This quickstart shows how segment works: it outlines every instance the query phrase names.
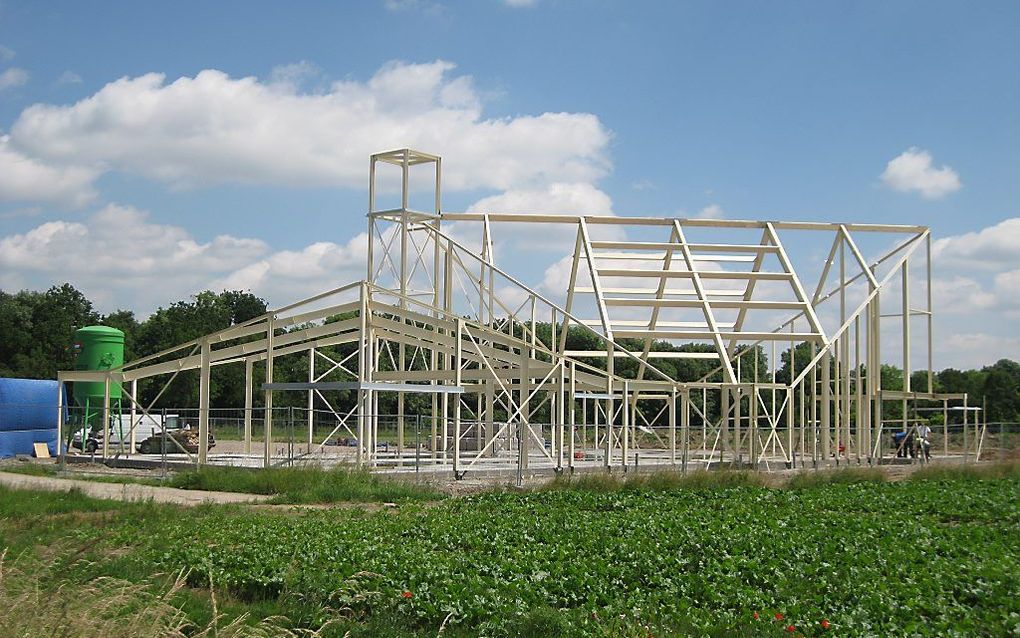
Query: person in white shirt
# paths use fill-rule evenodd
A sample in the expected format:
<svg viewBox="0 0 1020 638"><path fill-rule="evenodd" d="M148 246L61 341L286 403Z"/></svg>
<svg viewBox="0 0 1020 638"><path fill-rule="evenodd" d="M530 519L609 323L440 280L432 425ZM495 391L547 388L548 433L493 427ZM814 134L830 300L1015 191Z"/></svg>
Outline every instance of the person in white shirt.
<svg viewBox="0 0 1020 638"><path fill-rule="evenodd" d="M932 431L927 423L921 423L916 427L918 450L918 454L923 456L926 461L930 459L930 450L931 446L930 439Z"/></svg>

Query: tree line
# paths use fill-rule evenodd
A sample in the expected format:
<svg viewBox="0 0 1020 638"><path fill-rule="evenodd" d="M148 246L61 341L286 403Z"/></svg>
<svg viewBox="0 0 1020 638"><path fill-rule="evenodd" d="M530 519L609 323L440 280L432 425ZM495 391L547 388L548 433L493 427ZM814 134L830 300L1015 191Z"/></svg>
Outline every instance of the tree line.
<svg viewBox="0 0 1020 638"><path fill-rule="evenodd" d="M125 332L125 361L132 361L262 315L267 309L266 301L247 291L202 292L159 309L140 321L132 310L122 309L106 314L99 313L90 299L67 283L42 292L25 290L13 293L0 291L0 377L55 379L58 371L74 368L73 331L86 325L103 324ZM987 401L988 421L1020 422L1020 364L1006 358L978 369L962 370L947 368L933 375L934 392L968 393L970 405L980 406ZM197 370L182 372L165 390L163 378L140 383L140 400L147 405L161 391L160 405L187 407L198 405ZM239 408L244 402L244 371L241 365L214 366L211 376L211 406ZM672 379L689 382L701 379L722 380L717 362L703 359L659 359L655 365ZM773 380L765 348L743 346L739 374L743 382ZM811 344L804 343L780 353L774 380L785 384L801 372L811 358ZM308 354L281 357L273 368L275 381L299 381L307 378ZM605 348L598 336L575 325L567 333L567 349L589 351ZM711 345L653 342L652 351L715 352ZM891 390L903 389L903 370L891 365L882 365L882 387ZM634 378L640 365L631 359L616 359L616 374ZM423 395L407 395L407 411L424 412L430 399ZM539 341L550 346L553 341L553 325L541 322L534 328ZM355 350L355 343L324 349L324 353L338 361ZM304 393L282 393L275 405L304 405ZM927 391L927 371L914 371L910 380L913 390ZM625 339L624 346L640 353L644 343ZM603 359L592 358L585 361L593 366L605 367ZM261 383L262 367L255 366L256 384ZM341 404L355 401L353 394L340 397ZM385 357L379 362L383 369L390 367ZM422 367L421 360L411 366Z"/></svg>

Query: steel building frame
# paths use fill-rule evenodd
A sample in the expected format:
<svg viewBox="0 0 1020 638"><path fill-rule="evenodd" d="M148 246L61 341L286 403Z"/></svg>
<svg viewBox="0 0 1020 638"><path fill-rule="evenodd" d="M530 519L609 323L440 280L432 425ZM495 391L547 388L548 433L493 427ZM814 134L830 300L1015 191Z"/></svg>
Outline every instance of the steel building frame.
<svg viewBox="0 0 1020 638"><path fill-rule="evenodd" d="M210 370L221 365L244 365L246 381L244 451L251 455L253 414L264 413L261 462L266 468L280 461L273 450L274 392L305 392L309 403L306 457L314 458L337 432L348 431L356 441L350 461L372 468L407 468L407 393L429 395L428 464L462 477L468 470L596 467L628 469L638 463L709 467L723 463L765 468L879 462L883 428L909 429L908 402L966 403L966 395L934 394L932 368L931 234L924 226L641 217L443 212L441 208L441 158L403 148L370 157L367 277L110 371L58 373L59 380L120 383L131 406L132 432L155 408L138 403L138 380L159 377L173 379L183 370L199 369L199 439L208 440ZM509 225L555 229L570 241L569 278L562 307L496 265L497 230ZM786 251L785 235L803 231L815 234L828 251L812 293ZM904 389L884 390L879 371L883 360L882 326L885 318L898 318ZM379 446L379 399L385 392L396 395L396 450ZM275 381L274 360L306 352L309 363L307 382ZM427 170L434 185L432 211L411 209L411 172ZM386 210L378 206L377 172L400 171L400 204ZM670 363L712 360L716 368L696 380L675 381L668 372ZM924 322L920 350L926 358L926 388L911 388L913 352L917 348L913 317ZM336 418L336 427L324 440L313 440L312 405L325 405ZM876 233L897 238L876 260L866 260L857 238ZM755 237L754 241L691 240L700 231ZM254 365L264 367L263 408L254 408ZM786 348L791 379L777 381L777 349ZM581 334L599 346L587 350L568 349L569 334ZM345 412L330 393L356 391L357 404ZM902 417L894 424L882 416L889 402L902 404ZM339 361L322 349L345 344L357 347ZM882 306L898 285L898 309L883 315ZM980 455L980 431L975 429L964 452ZM758 353L770 348L770 372L763 378ZM185 457L200 464L213 461L202 444L197 455ZM699 347L663 347L677 342L703 344ZM916 270L925 273L920 285L909 276ZM920 309L910 293L922 288ZM806 346L806 363L795 359Z"/></svg>

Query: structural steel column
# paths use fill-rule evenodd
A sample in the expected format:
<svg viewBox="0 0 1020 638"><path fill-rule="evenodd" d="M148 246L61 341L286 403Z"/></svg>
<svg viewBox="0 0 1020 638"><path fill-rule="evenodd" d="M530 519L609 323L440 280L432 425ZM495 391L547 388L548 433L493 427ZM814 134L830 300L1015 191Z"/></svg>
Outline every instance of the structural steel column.
<svg viewBox="0 0 1020 638"><path fill-rule="evenodd" d="M570 366L569 389L568 397L569 413L569 448L568 465L572 471L575 463L575 444L576 412L576 400L575 396L576 390L576 362L571 361Z"/></svg>
<svg viewBox="0 0 1020 638"><path fill-rule="evenodd" d="M245 358L245 384L244 407L244 451L245 455L250 455L252 446L253 397L253 370L254 360L250 358Z"/></svg>
<svg viewBox="0 0 1020 638"><path fill-rule="evenodd" d="M676 465L676 404L677 394L675 385L671 390L668 407L669 446L670 448L670 461L671 465Z"/></svg>
<svg viewBox="0 0 1020 638"><path fill-rule="evenodd" d="M520 372L519 400L520 424L520 433L519 438L521 465L522 470L529 467L530 435L531 430L530 425L530 403L529 399L531 382L530 366L531 356L530 348L522 345L521 350L522 358Z"/></svg>
<svg viewBox="0 0 1020 638"><path fill-rule="evenodd" d="M102 431L103 433L103 448L102 455L103 459L108 458L109 448L109 440L111 432L110 421L110 386L111 382L109 373L106 373L104 382L103 415Z"/></svg>
<svg viewBox="0 0 1020 638"><path fill-rule="evenodd" d="M308 429L307 436L307 453L311 455L313 443L314 415L314 390L307 391L307 425ZM309 383L313 383L316 381L315 376L315 361L316 351L314 347L309 350L309 366L308 375Z"/></svg>
<svg viewBox="0 0 1020 638"><path fill-rule="evenodd" d="M136 402L137 392L137 379L133 379L131 383L131 394L129 448L128 457L135 453L137 437L136 428L136 412L137 406Z"/></svg>
<svg viewBox="0 0 1020 638"><path fill-rule="evenodd" d="M454 448L453 469L455 478L460 478L460 455L461 433L461 395L458 394L453 396L454 402ZM464 329L464 319L458 318L456 322L456 337L454 353L454 383L456 387L461 387L462 383L462 361L463 357L462 348L462 341Z"/></svg>
<svg viewBox="0 0 1020 638"><path fill-rule="evenodd" d="M198 465L203 465L207 463L207 459L209 435L210 374L211 347L208 338L201 341L199 397L199 421L198 425L199 431L198 435L199 441L197 460Z"/></svg>
<svg viewBox="0 0 1020 638"><path fill-rule="evenodd" d="M621 406L622 440L621 466L625 472L628 467L628 458L630 438L630 402L629 381L623 380L623 396L621 402Z"/></svg>
<svg viewBox="0 0 1020 638"><path fill-rule="evenodd" d="M823 464L827 464L830 458L831 416L832 407L831 367L832 360L830 347L826 346L821 361L821 436Z"/></svg>
<svg viewBox="0 0 1020 638"><path fill-rule="evenodd" d="M264 453L263 464L267 469L272 463L272 443L273 399L272 390L266 389L264 397L264 407L265 411L264 424ZM273 375L275 326L274 317L270 316L267 320L266 339L265 384L273 383Z"/></svg>
<svg viewBox="0 0 1020 638"><path fill-rule="evenodd" d="M63 442L64 428L64 418L63 399L65 390L64 383L60 378L58 373L57 392L57 416L56 420L57 426L57 443L56 454L60 457L64 455L64 446ZM138 396L136 394L132 396Z"/></svg>

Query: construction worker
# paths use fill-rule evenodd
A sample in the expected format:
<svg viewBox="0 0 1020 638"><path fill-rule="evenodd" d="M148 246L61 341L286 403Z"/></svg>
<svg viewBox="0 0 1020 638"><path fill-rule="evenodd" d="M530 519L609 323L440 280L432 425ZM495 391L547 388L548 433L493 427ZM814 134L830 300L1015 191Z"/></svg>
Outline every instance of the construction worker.
<svg viewBox="0 0 1020 638"><path fill-rule="evenodd" d="M931 444L930 440L932 431L927 423L922 423L916 426L916 437L917 451L918 455L923 457L926 461L930 460L931 453L930 455Z"/></svg>

